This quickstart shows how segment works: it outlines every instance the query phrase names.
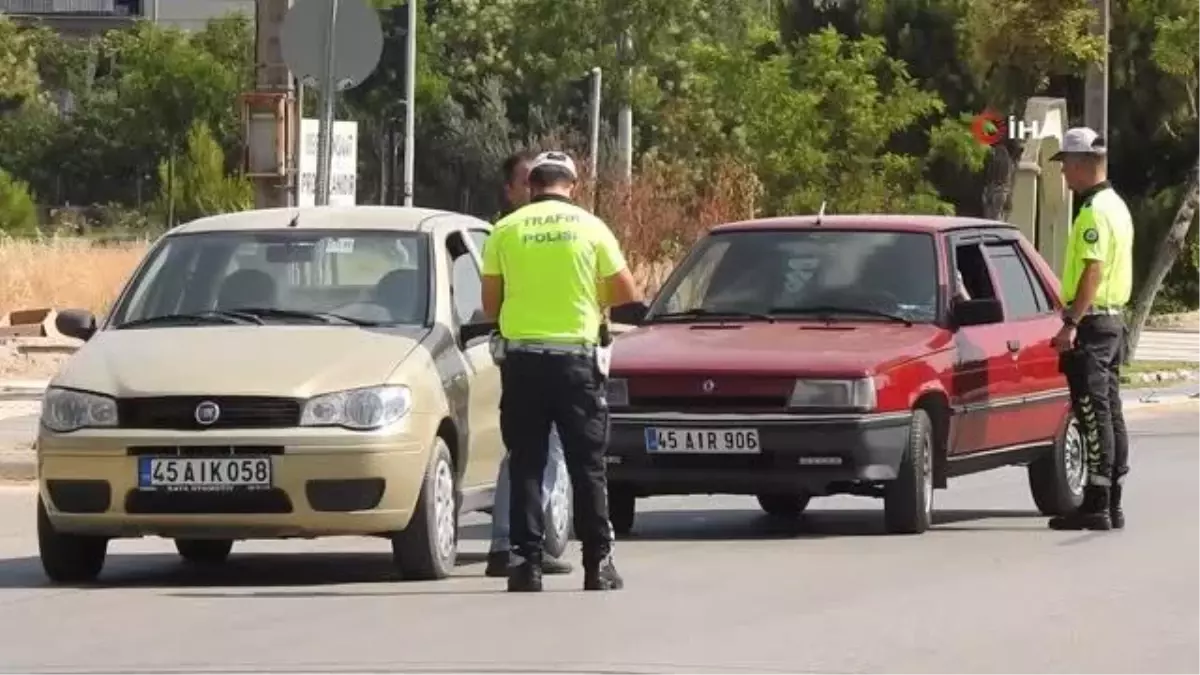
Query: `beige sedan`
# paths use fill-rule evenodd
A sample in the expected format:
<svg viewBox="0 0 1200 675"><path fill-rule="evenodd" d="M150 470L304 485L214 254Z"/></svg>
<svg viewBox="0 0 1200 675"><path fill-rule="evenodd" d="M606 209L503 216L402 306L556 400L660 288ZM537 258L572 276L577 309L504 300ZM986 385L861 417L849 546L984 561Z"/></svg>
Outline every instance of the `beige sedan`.
<svg viewBox="0 0 1200 675"><path fill-rule="evenodd" d="M499 374L490 357L480 303L480 253L491 226L469 216L432 210L380 207L325 207L250 211L201 219L174 229L154 245L102 321L79 309L59 314L60 331L87 341L54 378L45 396L37 448L39 467L38 533L43 567L54 582L93 580L102 569L109 539L152 535L173 538L181 557L194 564L224 562L235 540L357 534L389 537L397 565L406 579L436 579L451 573L457 554L457 520L460 513L490 508L503 447L498 420Z"/></svg>

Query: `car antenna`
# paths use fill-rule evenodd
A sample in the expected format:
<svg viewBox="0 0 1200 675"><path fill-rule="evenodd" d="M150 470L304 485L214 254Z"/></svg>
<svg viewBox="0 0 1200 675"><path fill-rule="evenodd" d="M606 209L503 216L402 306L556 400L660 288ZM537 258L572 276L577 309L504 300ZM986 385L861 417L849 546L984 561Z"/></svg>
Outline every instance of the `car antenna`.
<svg viewBox="0 0 1200 675"><path fill-rule="evenodd" d="M826 205L826 201L822 201L819 210L815 224L816 226L820 226L822 223L822 219L825 213Z"/></svg>
<svg viewBox="0 0 1200 675"><path fill-rule="evenodd" d="M290 221L288 224L288 228L293 228L298 226L299 216L298 212Z"/></svg>

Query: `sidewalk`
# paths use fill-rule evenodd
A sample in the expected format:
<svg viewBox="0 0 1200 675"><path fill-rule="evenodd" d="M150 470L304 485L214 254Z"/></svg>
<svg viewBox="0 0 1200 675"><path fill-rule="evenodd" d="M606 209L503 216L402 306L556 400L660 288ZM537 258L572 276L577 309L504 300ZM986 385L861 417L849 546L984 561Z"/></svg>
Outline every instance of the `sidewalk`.
<svg viewBox="0 0 1200 675"><path fill-rule="evenodd" d="M36 460L33 445L37 433L38 421L37 400L33 400L34 408L4 418L5 401L0 396L0 481L28 481L36 478ZM1152 406L1176 404L1191 400L1200 399L1200 386L1195 381L1159 389L1147 388L1126 391L1122 397L1125 410L1129 411ZM27 400L20 403L27 404Z"/></svg>

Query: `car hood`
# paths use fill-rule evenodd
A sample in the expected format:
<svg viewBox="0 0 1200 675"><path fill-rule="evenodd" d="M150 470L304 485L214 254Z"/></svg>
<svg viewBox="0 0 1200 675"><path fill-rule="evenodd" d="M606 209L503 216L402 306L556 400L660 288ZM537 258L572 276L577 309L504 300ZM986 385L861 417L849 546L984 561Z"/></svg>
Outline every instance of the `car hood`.
<svg viewBox="0 0 1200 675"><path fill-rule="evenodd" d="M948 346L951 338L944 330L932 325L909 325L860 322L838 322L829 325L809 322L779 321L717 324L677 323L644 326L623 335L614 342L612 369L613 374L716 372L797 375L852 376L874 374Z"/></svg>
<svg viewBox="0 0 1200 675"><path fill-rule="evenodd" d="M304 398L317 394L385 383L405 357L411 353L427 329L415 328L372 329L337 326L264 326L173 327L100 331L71 357L50 384L122 397L195 394L256 395Z"/></svg>

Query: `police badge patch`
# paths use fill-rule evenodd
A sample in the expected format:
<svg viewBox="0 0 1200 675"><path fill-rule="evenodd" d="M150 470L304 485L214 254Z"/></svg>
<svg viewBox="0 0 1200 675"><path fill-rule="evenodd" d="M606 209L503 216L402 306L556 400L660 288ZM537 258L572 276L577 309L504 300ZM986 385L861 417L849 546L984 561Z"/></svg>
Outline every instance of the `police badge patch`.
<svg viewBox="0 0 1200 675"><path fill-rule="evenodd" d="M1090 243L1095 243L1098 241L1099 237L1097 230L1095 228L1091 228L1083 231L1083 238L1085 242Z"/></svg>

